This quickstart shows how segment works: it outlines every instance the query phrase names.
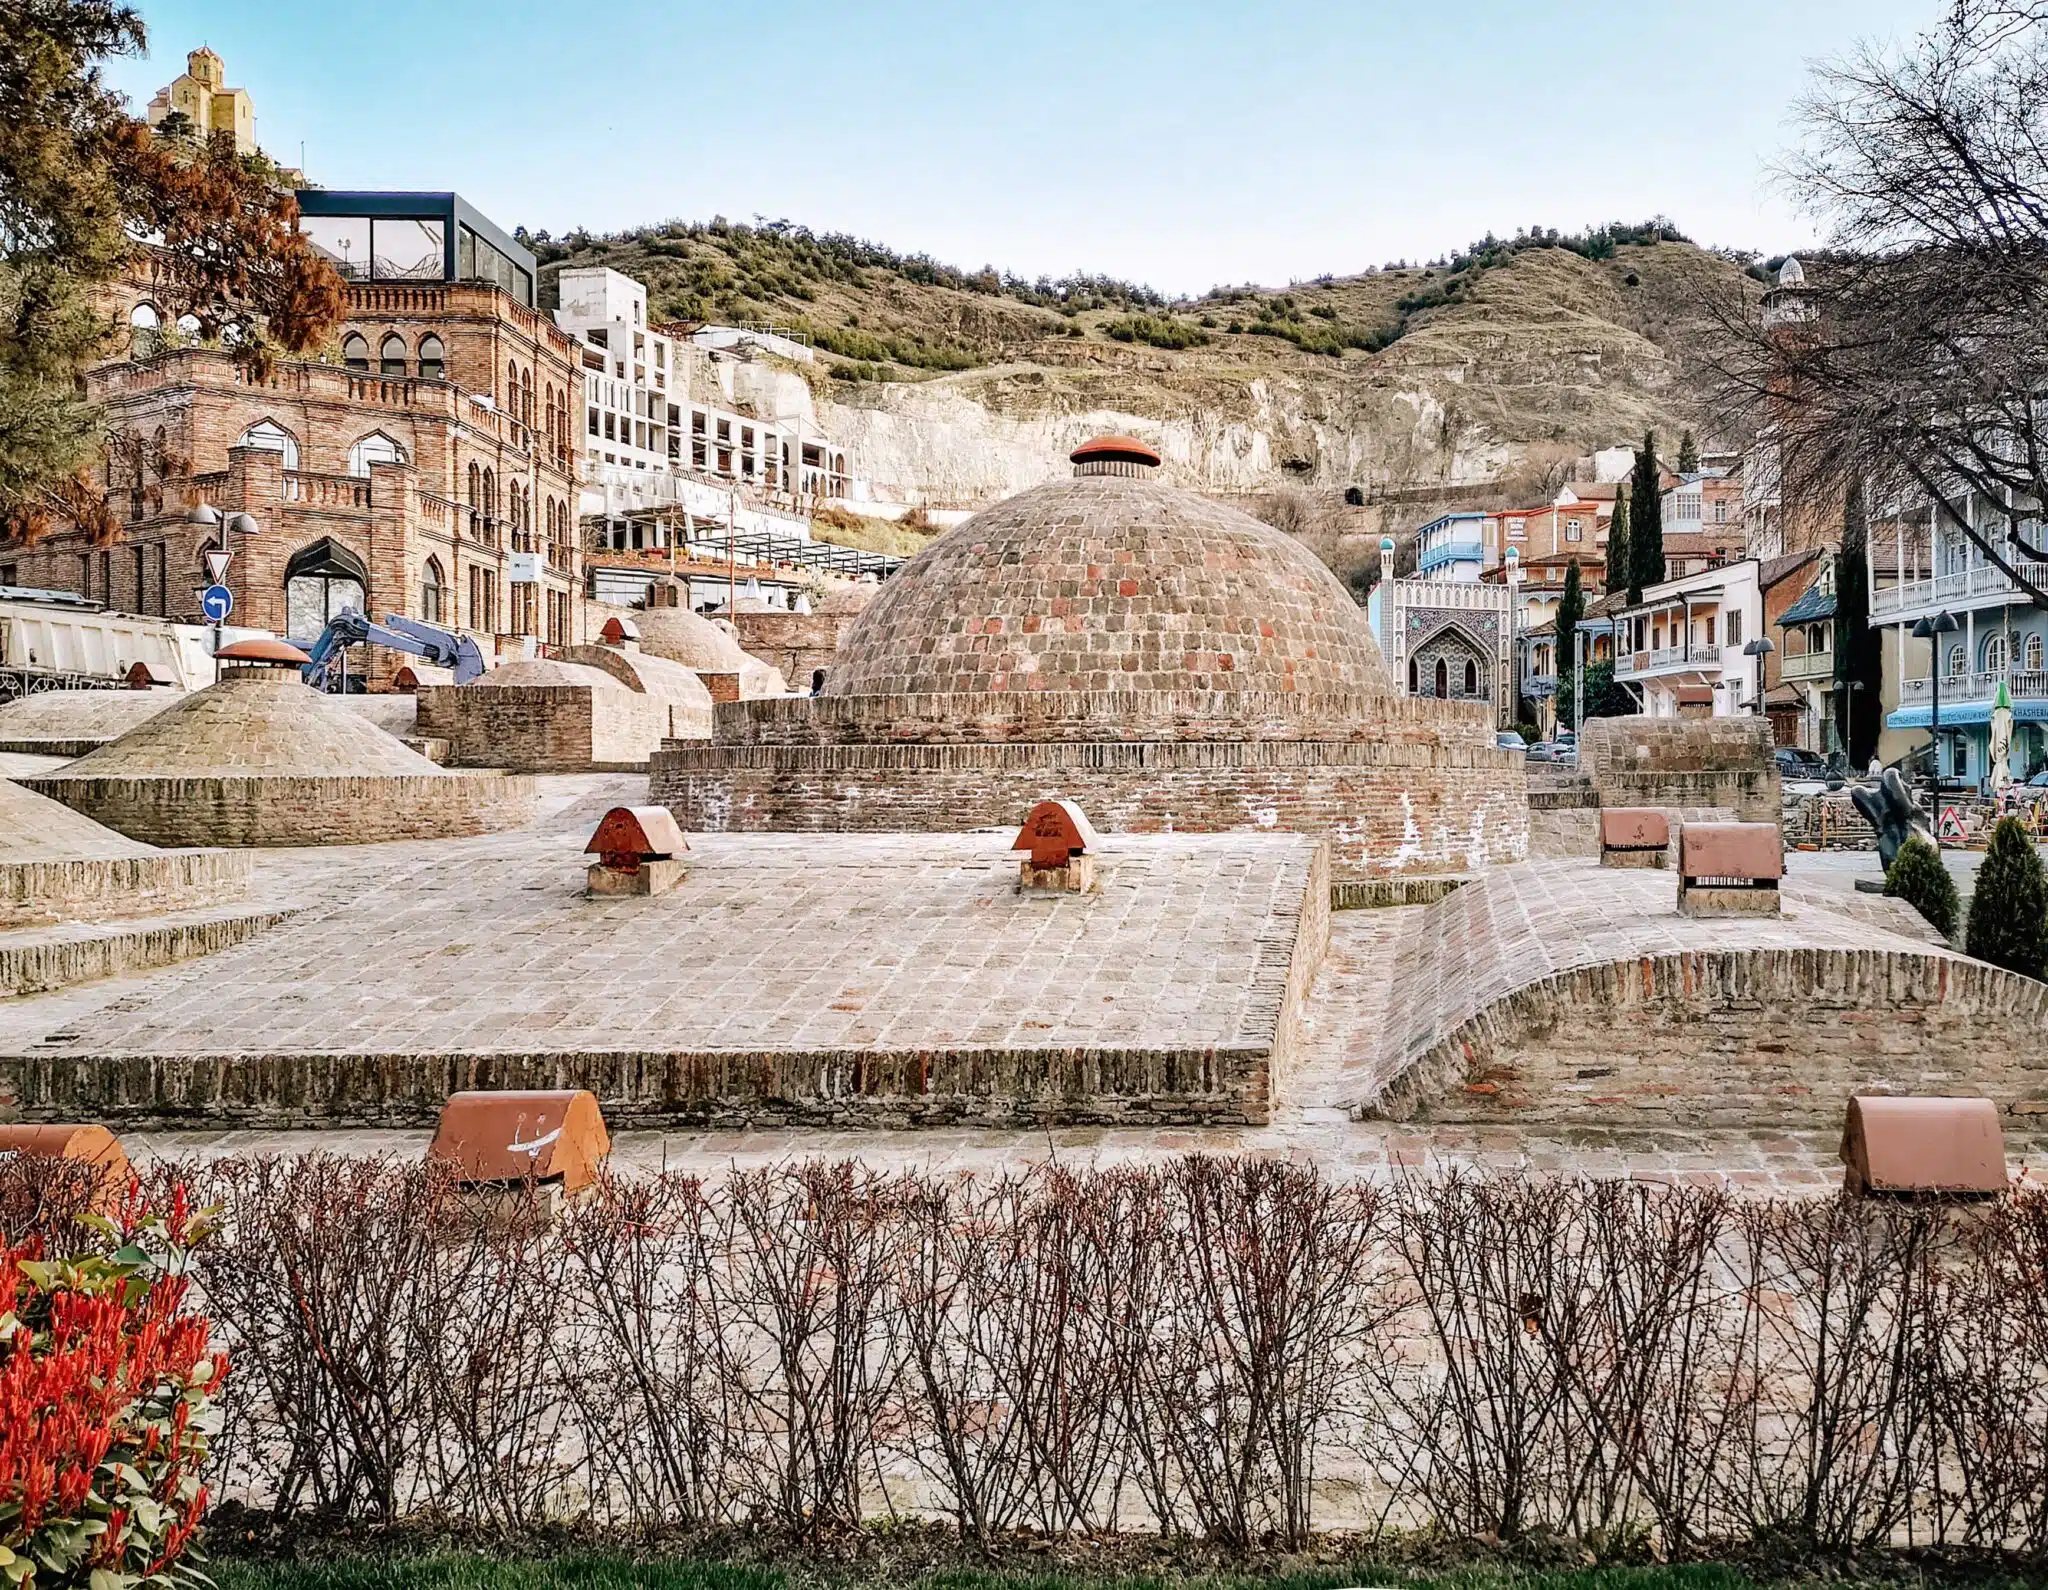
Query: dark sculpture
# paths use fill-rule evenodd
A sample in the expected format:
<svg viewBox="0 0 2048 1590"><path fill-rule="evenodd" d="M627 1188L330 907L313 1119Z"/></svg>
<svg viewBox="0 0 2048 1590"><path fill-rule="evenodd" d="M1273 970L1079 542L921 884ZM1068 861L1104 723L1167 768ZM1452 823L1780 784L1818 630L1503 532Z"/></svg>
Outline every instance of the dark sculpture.
<svg viewBox="0 0 2048 1590"><path fill-rule="evenodd" d="M1887 768L1876 788L1858 788L1851 791L1851 799L1856 808L1876 830L1878 851L1884 870L1888 873L1900 849L1908 838L1917 836L1931 844L1935 841L1926 821L1914 806L1897 768Z"/></svg>

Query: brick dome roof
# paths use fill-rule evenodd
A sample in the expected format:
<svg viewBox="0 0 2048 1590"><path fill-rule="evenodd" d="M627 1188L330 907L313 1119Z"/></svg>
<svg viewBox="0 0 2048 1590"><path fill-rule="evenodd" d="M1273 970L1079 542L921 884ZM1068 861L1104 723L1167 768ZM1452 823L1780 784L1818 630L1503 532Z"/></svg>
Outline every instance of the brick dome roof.
<svg viewBox="0 0 2048 1590"><path fill-rule="evenodd" d="M512 688L529 687L585 687L601 692L624 691L627 687L608 673L594 667L543 658L519 659L488 669L474 683L476 687Z"/></svg>
<svg viewBox="0 0 2048 1590"><path fill-rule="evenodd" d="M636 615L642 651L682 664L698 673L738 673L743 699L787 694L787 686L779 670L744 651L728 627L681 607L651 607Z"/></svg>
<svg viewBox="0 0 2048 1590"><path fill-rule="evenodd" d="M0 865L145 856L153 853L152 847L127 838L54 800L0 778ZM49 692L53 694L84 694L88 692Z"/></svg>
<svg viewBox="0 0 2048 1590"><path fill-rule="evenodd" d="M1384 666L1365 613L1326 566L1301 543L1235 509L1146 479L1090 476L1038 486L979 513L930 545L891 577L847 632L825 687L829 696L1028 692L1199 692L1381 696L1390 690Z"/></svg>
<svg viewBox="0 0 2048 1590"><path fill-rule="evenodd" d="M170 780L236 776L452 776L362 715L302 683L295 672L267 667L226 671L219 683L194 693L110 743L52 772L52 779L132 778Z"/></svg>

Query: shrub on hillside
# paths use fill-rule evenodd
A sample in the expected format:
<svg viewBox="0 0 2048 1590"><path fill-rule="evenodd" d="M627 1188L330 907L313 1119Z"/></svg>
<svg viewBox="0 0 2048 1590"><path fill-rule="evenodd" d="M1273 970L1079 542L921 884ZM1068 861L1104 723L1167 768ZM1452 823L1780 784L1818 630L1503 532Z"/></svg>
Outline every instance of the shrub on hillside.
<svg viewBox="0 0 2048 1590"><path fill-rule="evenodd" d="M1956 929L1960 902L1953 880L1934 846L1915 836L1901 847L1886 875L1885 893L1899 897L1915 908L1945 938L1952 937Z"/></svg>
<svg viewBox="0 0 2048 1590"><path fill-rule="evenodd" d="M1206 345L1211 339L1201 328L1176 319L1139 315L1118 318L1104 323L1101 328L1104 334L1113 340L1128 343L1139 343L1170 350L1179 350Z"/></svg>
<svg viewBox="0 0 2048 1590"><path fill-rule="evenodd" d="M150 1210L132 1192L118 1220L89 1215L67 1226L94 1228L106 1238L98 1251L67 1251L52 1243L42 1218L0 1233L0 1580L17 1590L89 1586L96 1590L207 1581L186 1565L208 1495L199 1473L221 1419L214 1402L227 1362L209 1350L209 1321L186 1308L185 1256L199 1232L179 1191L162 1211Z"/></svg>
<svg viewBox="0 0 2048 1590"><path fill-rule="evenodd" d="M2025 825L2015 817L2004 817L1995 825L1987 852L1979 870L1968 916L1966 946L1969 955L2037 980L2048 981L2048 877Z"/></svg>

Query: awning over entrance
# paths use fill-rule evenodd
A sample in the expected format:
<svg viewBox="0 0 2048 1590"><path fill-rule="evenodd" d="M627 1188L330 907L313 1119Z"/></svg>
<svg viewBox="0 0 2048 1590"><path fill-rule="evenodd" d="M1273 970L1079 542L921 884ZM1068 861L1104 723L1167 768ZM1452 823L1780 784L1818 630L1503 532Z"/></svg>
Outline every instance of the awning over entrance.
<svg viewBox="0 0 2048 1590"><path fill-rule="evenodd" d="M1942 729L1989 724L1992 703L1986 699L1952 703L1943 702L1941 709ZM1887 727L1897 729L1927 728L1931 726L1932 704L1925 706L1918 705L1896 709L1886 719ZM2029 699L2013 702L2011 708L2014 722L2048 722L2048 700Z"/></svg>

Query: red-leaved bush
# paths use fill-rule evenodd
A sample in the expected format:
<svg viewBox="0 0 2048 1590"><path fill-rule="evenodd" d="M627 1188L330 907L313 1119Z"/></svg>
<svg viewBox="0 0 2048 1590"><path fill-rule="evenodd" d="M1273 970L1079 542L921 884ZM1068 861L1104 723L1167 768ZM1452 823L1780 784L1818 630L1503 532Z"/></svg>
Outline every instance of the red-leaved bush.
<svg viewBox="0 0 2048 1590"><path fill-rule="evenodd" d="M186 1256L201 1233L179 1188L154 1205L131 1187L115 1216L83 1215L64 1226L98 1235L97 1251L62 1251L45 1231L0 1241L0 1579L21 1590L90 1585L92 1590L128 1590L137 1585L170 1586L197 1575L179 1572L208 1499L199 1472L220 1419L211 1401L227 1370L224 1357L209 1350L210 1323L187 1308Z"/></svg>

